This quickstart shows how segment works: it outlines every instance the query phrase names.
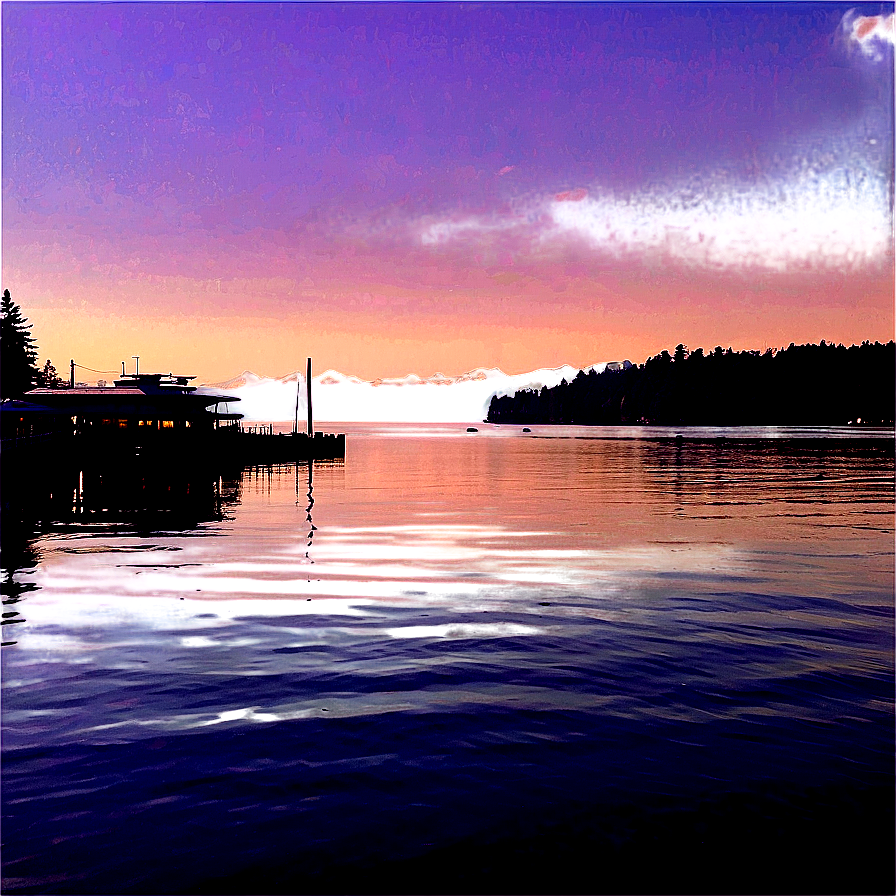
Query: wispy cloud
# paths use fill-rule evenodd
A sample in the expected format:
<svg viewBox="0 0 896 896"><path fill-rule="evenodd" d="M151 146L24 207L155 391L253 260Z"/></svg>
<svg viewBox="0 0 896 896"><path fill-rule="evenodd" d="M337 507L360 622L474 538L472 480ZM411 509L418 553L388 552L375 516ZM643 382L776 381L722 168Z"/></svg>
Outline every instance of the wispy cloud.
<svg viewBox="0 0 896 896"><path fill-rule="evenodd" d="M436 246L442 243L446 243L471 230L477 225L474 218L463 218L456 221L431 221L420 230L420 239L424 246Z"/></svg>
<svg viewBox="0 0 896 896"><path fill-rule="evenodd" d="M563 191L555 195L555 200L559 202L578 202L583 200L588 196L588 191L582 188L571 190Z"/></svg>
<svg viewBox="0 0 896 896"><path fill-rule="evenodd" d="M820 171L809 168L785 179L740 188L708 178L674 190L642 192L628 197L605 196L585 197L575 202L559 197L549 204L549 213L557 234L575 234L596 250L615 257L652 256L703 269L756 270L785 273L806 269L855 270L880 263L886 256L893 236L885 180L870 169L859 167Z"/></svg>

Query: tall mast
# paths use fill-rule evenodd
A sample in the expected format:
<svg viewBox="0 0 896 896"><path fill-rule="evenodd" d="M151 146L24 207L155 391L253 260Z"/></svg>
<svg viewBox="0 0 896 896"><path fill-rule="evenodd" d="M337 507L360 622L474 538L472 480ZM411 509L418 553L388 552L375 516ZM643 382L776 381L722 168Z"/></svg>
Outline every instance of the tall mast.
<svg viewBox="0 0 896 896"><path fill-rule="evenodd" d="M307 392L307 431L309 437L313 437L312 397L311 392L312 359L308 356L307 361L306 386Z"/></svg>

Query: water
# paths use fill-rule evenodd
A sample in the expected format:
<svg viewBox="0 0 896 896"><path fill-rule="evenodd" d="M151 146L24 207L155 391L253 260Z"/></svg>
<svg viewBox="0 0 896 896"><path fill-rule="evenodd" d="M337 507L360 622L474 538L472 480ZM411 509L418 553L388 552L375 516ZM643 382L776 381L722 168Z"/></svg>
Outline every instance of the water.
<svg viewBox="0 0 896 896"><path fill-rule="evenodd" d="M125 483L77 471L15 503L4 494L3 877L7 893L528 892L888 892L893 890L894 470L892 432L805 430L669 430L482 427L473 435L460 426L350 426L347 461L235 471L132 471Z"/></svg>

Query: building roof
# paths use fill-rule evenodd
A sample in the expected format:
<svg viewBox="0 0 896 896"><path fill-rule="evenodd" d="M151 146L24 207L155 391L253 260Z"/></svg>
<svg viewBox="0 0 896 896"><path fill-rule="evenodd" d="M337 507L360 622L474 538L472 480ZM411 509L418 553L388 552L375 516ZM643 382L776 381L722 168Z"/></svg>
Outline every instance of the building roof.
<svg viewBox="0 0 896 896"><path fill-rule="evenodd" d="M45 388L34 389L26 393L27 400L36 399L57 407L62 404L69 404L73 402L81 406L85 400L98 400L117 405L125 401L150 404L156 403L207 407L216 404L241 401L238 396L210 393L200 393L175 389L165 389L146 391L139 388L117 387L79 386L74 388L53 389Z"/></svg>
<svg viewBox="0 0 896 896"><path fill-rule="evenodd" d="M155 417L213 414L212 406L240 401L239 397L211 392L199 392L188 383L195 377L151 373L125 375L115 380L113 385L92 386L80 384L70 388L52 388L40 387L29 391L18 409L23 409L30 413L59 414L93 414L117 416L148 416ZM243 415L229 415L227 419L238 419Z"/></svg>
<svg viewBox="0 0 896 896"><path fill-rule="evenodd" d="M92 397L105 396L147 396L145 392L139 389L113 387L80 386L73 388L58 389L40 388L30 390L26 395L37 397L58 397L62 395L67 397L86 396Z"/></svg>

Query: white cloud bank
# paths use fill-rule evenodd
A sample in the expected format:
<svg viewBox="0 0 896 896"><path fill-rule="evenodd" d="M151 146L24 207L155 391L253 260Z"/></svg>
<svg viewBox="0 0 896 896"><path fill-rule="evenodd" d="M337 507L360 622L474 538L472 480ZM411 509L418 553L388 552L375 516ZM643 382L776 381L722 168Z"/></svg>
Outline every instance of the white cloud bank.
<svg viewBox="0 0 896 896"><path fill-rule="evenodd" d="M564 379L571 381L580 369L564 365L515 375L506 374L496 368L481 368L453 377L438 373L425 379L413 374L399 379L380 379L370 382L330 370L312 379L312 396L315 420L341 422L474 423L484 420L493 395L511 395L518 390L556 386ZM247 371L238 377L209 387L203 391L223 391L241 398L229 410L243 414L246 421L292 421L295 417L297 393L299 421L306 418L305 379L299 373L280 378L266 378ZM601 363L584 369L602 371L607 364Z"/></svg>

